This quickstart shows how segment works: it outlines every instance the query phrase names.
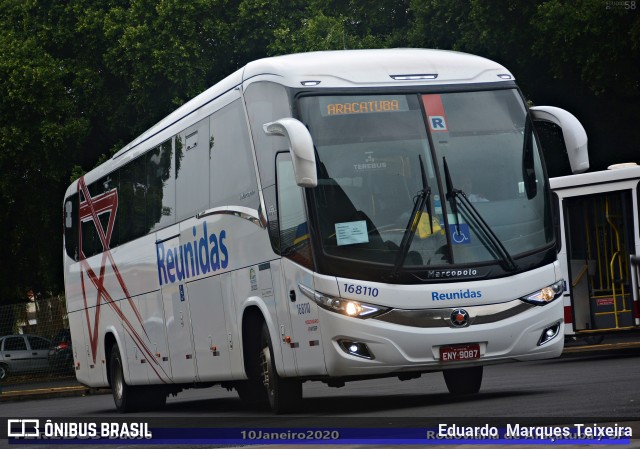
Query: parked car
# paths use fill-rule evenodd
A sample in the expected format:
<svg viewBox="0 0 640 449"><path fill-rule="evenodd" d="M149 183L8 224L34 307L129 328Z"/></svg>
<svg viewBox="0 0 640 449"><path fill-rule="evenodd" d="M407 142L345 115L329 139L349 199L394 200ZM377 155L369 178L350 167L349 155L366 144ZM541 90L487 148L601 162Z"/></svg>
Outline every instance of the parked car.
<svg viewBox="0 0 640 449"><path fill-rule="evenodd" d="M45 371L49 369L49 364L48 355L53 343L48 339L34 335L20 334L0 337L0 380L4 380L8 375L13 374L40 371Z"/></svg>
<svg viewBox="0 0 640 449"><path fill-rule="evenodd" d="M52 370L56 372L74 372L74 366L72 346L70 330L68 329L62 329L53 340L53 346L49 351L49 364Z"/></svg>

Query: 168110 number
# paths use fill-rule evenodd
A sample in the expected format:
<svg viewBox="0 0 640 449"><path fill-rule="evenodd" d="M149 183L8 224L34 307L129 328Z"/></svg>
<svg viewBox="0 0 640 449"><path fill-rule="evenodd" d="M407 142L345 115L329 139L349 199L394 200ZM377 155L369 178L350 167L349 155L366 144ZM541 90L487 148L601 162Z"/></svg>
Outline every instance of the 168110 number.
<svg viewBox="0 0 640 449"><path fill-rule="evenodd" d="M368 296L377 297L379 293L378 289L366 286L352 284L344 283L344 291L347 293Z"/></svg>

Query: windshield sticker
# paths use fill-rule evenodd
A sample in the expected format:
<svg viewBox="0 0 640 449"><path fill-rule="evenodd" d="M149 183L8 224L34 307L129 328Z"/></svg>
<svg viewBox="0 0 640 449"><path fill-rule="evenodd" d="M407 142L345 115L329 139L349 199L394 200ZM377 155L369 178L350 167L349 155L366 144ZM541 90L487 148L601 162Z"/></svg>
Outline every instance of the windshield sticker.
<svg viewBox="0 0 640 449"><path fill-rule="evenodd" d="M418 234L421 239L425 239L434 235L444 235L444 229L442 229L440 221L437 217L431 217L431 223L429 223L429 213L423 212L420 216L417 229L418 229Z"/></svg>
<svg viewBox="0 0 640 449"><path fill-rule="evenodd" d="M373 155L374 153L370 151L365 153L366 156L363 163L358 163L353 165L355 171L372 170L378 170L387 168L387 161L376 161Z"/></svg>
<svg viewBox="0 0 640 449"><path fill-rule="evenodd" d="M455 244L467 244L471 243L471 238L469 225L464 223L457 224L449 224L449 230L451 235L452 243Z"/></svg>
<svg viewBox="0 0 640 449"><path fill-rule="evenodd" d="M441 201L439 195L434 195L434 209L436 214L438 215L442 215L442 206Z"/></svg>
<svg viewBox="0 0 640 449"><path fill-rule="evenodd" d="M363 221L358 221L342 223L335 223L337 245L339 246L363 243L369 242L366 221L362 220Z"/></svg>
<svg viewBox="0 0 640 449"><path fill-rule="evenodd" d="M320 97L319 102L322 116L348 115L359 114L408 111L409 109L405 96L396 97L388 96L341 96L339 97Z"/></svg>
<svg viewBox="0 0 640 449"><path fill-rule="evenodd" d="M423 95L422 97L429 123L430 129L433 132L444 132L448 131L447 121L440 94L431 94L429 95Z"/></svg>

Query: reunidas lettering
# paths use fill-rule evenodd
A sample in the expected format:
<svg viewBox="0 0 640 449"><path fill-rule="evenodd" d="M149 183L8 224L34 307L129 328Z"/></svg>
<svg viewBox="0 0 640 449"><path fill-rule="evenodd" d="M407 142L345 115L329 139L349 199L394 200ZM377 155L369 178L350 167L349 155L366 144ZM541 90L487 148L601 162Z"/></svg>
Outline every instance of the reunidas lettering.
<svg viewBox="0 0 640 449"><path fill-rule="evenodd" d="M206 221L202 224L203 236L198 238L196 226L192 228L194 238L193 242L187 242L177 247L166 248L163 242L156 244L156 250L159 282L160 286L216 271L227 267L229 259L228 250L224 242L227 236L225 230L221 230L219 234L208 234Z"/></svg>
<svg viewBox="0 0 640 449"><path fill-rule="evenodd" d="M432 292L432 301L438 301L460 299L465 299L482 298L482 291L472 291L469 289L451 292L442 293L435 291Z"/></svg>

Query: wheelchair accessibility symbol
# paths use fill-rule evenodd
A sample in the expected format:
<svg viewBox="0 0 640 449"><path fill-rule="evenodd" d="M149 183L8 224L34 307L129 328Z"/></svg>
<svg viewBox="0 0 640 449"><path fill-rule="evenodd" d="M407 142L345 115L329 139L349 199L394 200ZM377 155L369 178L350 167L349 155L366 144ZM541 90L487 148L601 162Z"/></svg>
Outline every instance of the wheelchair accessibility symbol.
<svg viewBox="0 0 640 449"><path fill-rule="evenodd" d="M470 230L468 224L462 223L458 225L453 224L449 224L449 228L453 244L468 244L471 242L470 235Z"/></svg>

